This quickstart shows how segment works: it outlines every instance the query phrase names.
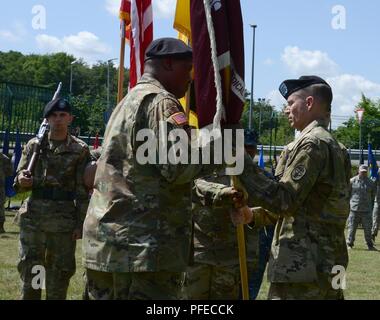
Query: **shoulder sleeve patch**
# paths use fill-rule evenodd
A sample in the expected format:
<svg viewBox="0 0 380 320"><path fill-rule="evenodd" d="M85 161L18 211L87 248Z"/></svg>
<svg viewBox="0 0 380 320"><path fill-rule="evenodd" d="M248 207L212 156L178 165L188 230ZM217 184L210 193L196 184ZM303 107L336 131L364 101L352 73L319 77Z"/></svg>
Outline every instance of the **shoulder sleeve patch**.
<svg viewBox="0 0 380 320"><path fill-rule="evenodd" d="M186 114L182 112L178 112L176 113L175 113L168 118L172 120L172 121L178 125L183 125L188 123L188 120Z"/></svg>
<svg viewBox="0 0 380 320"><path fill-rule="evenodd" d="M306 167L302 164L298 164L293 170L291 174L291 176L294 181L298 181L302 179L305 176L306 172Z"/></svg>

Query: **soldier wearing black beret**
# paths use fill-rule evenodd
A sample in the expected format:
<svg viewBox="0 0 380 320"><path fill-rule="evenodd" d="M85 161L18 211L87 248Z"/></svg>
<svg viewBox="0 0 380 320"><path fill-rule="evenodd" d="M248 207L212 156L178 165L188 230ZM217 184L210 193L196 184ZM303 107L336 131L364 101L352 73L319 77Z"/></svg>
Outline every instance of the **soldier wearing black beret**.
<svg viewBox="0 0 380 320"><path fill-rule="evenodd" d="M179 59L192 59L192 49L182 41L174 38L161 38L153 41L151 43L147 48L145 56L145 61L155 58L160 58L169 57Z"/></svg>
<svg viewBox="0 0 380 320"><path fill-rule="evenodd" d="M257 170L256 166L247 164L240 178L253 202L261 207L252 208L244 207L232 216L235 223L248 223L256 229L273 222L273 218L277 219L268 267L268 278L270 282L268 299L312 300L343 299L343 288L337 283L335 267L347 268L348 258L344 230L349 211L351 165L347 151L331 134L327 128L328 120L330 116L332 99L332 90L326 81L317 76L303 76L298 79L285 80L279 87L280 92L287 101L285 112L291 126L302 132L295 140L284 148L275 171L275 180L271 180Z"/></svg>
<svg viewBox="0 0 380 320"><path fill-rule="evenodd" d="M327 82L321 78L317 76L302 76L298 79L292 79L286 80L280 85L279 90L285 99L288 99L291 94L295 92L313 85L320 84L325 85L330 92L331 92L331 97L332 95L331 88ZM332 96L331 99L332 101Z"/></svg>
<svg viewBox="0 0 380 320"><path fill-rule="evenodd" d="M62 112L66 112L70 114L72 113L72 109L70 104L66 99L60 98L56 98L48 103L45 107L43 112L43 116L44 118L48 118L52 113L57 111Z"/></svg>
<svg viewBox="0 0 380 320"><path fill-rule="evenodd" d="M94 192L91 198L84 226L83 246L84 262L88 284L88 298L93 299L179 299L184 296L182 290L183 276L189 263L192 236L191 189L191 184L194 178L213 172L218 166L198 164L194 166L181 163L175 164L170 162L166 165L149 163L140 164L142 142L137 139L139 133L146 130L168 142L167 150L171 151L175 142L168 138L175 132L187 133L189 129L188 119L178 99L184 96L191 81L192 59L192 49L179 39L169 38L161 38L153 41L147 48L145 57L144 74L114 110L107 125L101 156L97 163ZM163 126L167 128L166 133L161 130ZM190 150L190 145L185 145L186 150Z"/></svg>
<svg viewBox="0 0 380 320"><path fill-rule="evenodd" d="M22 282L21 299L28 300L41 300L41 286L34 284L33 268L38 265L46 269L46 299L65 300L70 279L75 274L75 253L76 241L82 237L82 227L88 204L88 195L83 183L83 173L86 165L89 161L89 150L87 145L81 140L71 135L68 130L73 118L71 105L65 99L59 98L53 100L46 105L43 112L43 117L47 119L50 127L48 138L43 140L37 162L33 173L26 169L38 142L37 138L31 139L24 148L15 179L15 187L18 192L31 191L31 195L16 217L16 221L20 227L20 251L18 269Z"/></svg>

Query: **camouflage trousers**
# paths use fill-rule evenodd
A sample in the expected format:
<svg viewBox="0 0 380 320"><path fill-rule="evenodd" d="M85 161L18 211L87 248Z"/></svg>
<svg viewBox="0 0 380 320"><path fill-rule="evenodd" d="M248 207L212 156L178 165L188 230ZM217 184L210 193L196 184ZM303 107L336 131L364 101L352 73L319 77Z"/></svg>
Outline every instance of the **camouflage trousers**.
<svg viewBox="0 0 380 320"><path fill-rule="evenodd" d="M98 271L86 269L87 295L90 300L177 300L183 298L182 290L184 281L184 272L138 272L116 273L111 273Z"/></svg>
<svg viewBox="0 0 380 320"><path fill-rule="evenodd" d="M373 237L377 237L380 223L380 207L378 203L376 201L374 206L373 213L373 218L372 235Z"/></svg>
<svg viewBox="0 0 380 320"><path fill-rule="evenodd" d="M40 300L42 290L41 281L36 281L38 275L42 275L39 271L44 270L45 274L46 300L62 300L66 299L67 291L71 277L74 275L76 266L75 261L75 255L76 241L72 241L72 233L52 233L25 229L21 227L20 234L20 242L18 270L22 281L21 296L21 300Z"/></svg>
<svg viewBox="0 0 380 320"><path fill-rule="evenodd" d="M240 289L240 272L238 266L234 266L222 267L198 263L196 263L192 266L188 267L188 270L186 274L186 278L184 290L189 300L235 300L239 299Z"/></svg>
<svg viewBox="0 0 380 320"><path fill-rule="evenodd" d="M352 246L354 245L356 232L358 225L361 221L364 231L365 240L368 246L372 246L373 244L371 237L372 222L372 218L370 212L363 212L351 211L349 216L348 219L348 232L346 241L348 245Z"/></svg>
<svg viewBox="0 0 380 320"><path fill-rule="evenodd" d="M344 298L343 289L338 289L336 290L331 287L331 283L328 281L320 281L313 283L271 283L270 286L268 296L268 300L343 300Z"/></svg>

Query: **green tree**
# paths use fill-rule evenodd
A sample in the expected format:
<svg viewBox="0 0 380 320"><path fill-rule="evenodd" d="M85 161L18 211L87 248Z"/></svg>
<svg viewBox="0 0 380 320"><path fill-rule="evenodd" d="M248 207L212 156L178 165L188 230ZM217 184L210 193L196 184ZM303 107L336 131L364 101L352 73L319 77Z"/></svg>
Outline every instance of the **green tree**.
<svg viewBox="0 0 380 320"><path fill-rule="evenodd" d="M261 99L254 103L253 110L253 118L252 127L259 133L260 131L259 142L260 144L269 145L286 145L294 139L294 130L290 126L286 116L284 115L283 111L277 111L273 105L272 106L269 100ZM244 128L248 128L249 120L249 112L250 100L247 100L244 107L242 118L242 124Z"/></svg>
<svg viewBox="0 0 380 320"><path fill-rule="evenodd" d="M361 100L358 105L359 107L364 109L364 115L362 123L362 145L365 150L367 147L367 142L370 141L374 149L380 149L380 100L374 101L362 95ZM340 127L333 131L333 135L341 142L347 146L345 147L359 149L359 139L360 127L357 119L351 117L344 125Z"/></svg>
<svg viewBox="0 0 380 320"><path fill-rule="evenodd" d="M84 61L80 59L74 63L75 57L65 53L59 53L43 55L39 55L33 54L27 55L14 51L8 52L0 52L0 82L11 82L26 85L38 86L47 88L51 90L55 90L58 83L62 81L63 87L61 95L70 99L74 108L75 120L72 126L80 126L82 134L95 134L96 132L103 133L105 128L104 113L108 110L107 101L107 82L108 62L99 61L92 66L88 66ZM110 91L109 108L111 109L116 105L117 95L118 71L113 64L110 64ZM43 104L47 103L45 97L41 101L36 100L33 104L30 97L28 104L32 104L36 107L28 107L27 119L33 119L33 124L39 121L42 112ZM125 69L124 85L124 95L127 91L129 80L129 70ZM7 99L4 99L0 106L0 111L9 110L9 104ZM19 91L15 97L14 108L16 108L16 103L22 105ZM70 76L72 72L72 91L70 94ZM19 113L22 108L17 106L18 110L14 111ZM28 98L23 96L23 100Z"/></svg>

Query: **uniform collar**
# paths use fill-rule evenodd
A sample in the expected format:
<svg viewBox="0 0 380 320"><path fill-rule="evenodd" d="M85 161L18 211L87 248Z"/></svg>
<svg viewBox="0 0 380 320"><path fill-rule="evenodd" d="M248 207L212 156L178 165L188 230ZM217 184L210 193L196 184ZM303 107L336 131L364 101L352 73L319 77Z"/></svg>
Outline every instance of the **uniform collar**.
<svg viewBox="0 0 380 320"><path fill-rule="evenodd" d="M163 90L167 91L163 86L152 74L148 73L144 73L141 77L137 83L137 85L142 84L144 84L148 83L157 87Z"/></svg>
<svg viewBox="0 0 380 320"><path fill-rule="evenodd" d="M67 136L63 143L58 146L54 151L55 153L59 153L65 151L69 148L72 143L73 140L70 134L67 134ZM48 149L49 149L53 150L50 137L50 133L49 132L47 144Z"/></svg>
<svg viewBox="0 0 380 320"><path fill-rule="evenodd" d="M290 150L294 149L292 148L309 133L315 128L318 127L322 127L326 129L326 121L322 120L314 120L303 129L298 137L292 142L288 145L288 149Z"/></svg>
<svg viewBox="0 0 380 320"><path fill-rule="evenodd" d="M322 120L315 120L313 121L303 129L300 135L297 140L299 140L303 138L306 135L311 132L314 128L318 127L322 127L326 129L326 121Z"/></svg>

